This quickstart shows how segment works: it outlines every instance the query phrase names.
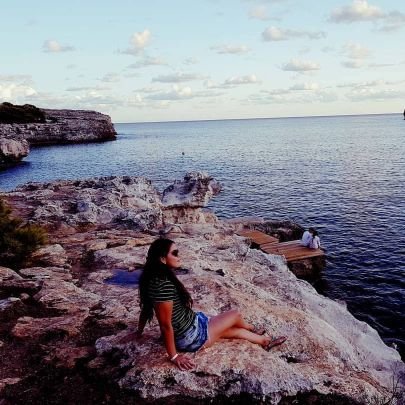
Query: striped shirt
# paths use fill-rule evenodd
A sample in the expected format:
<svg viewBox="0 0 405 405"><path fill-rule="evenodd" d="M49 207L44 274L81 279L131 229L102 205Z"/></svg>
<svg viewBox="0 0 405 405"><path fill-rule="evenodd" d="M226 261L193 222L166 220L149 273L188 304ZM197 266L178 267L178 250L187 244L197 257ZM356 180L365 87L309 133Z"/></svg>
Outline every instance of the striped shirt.
<svg viewBox="0 0 405 405"><path fill-rule="evenodd" d="M196 315L194 311L181 303L180 296L174 284L167 279L159 278L155 278L150 281L148 292L149 296L153 303L172 301L173 303L172 317L171 321L175 336L178 336L184 333L193 323Z"/></svg>

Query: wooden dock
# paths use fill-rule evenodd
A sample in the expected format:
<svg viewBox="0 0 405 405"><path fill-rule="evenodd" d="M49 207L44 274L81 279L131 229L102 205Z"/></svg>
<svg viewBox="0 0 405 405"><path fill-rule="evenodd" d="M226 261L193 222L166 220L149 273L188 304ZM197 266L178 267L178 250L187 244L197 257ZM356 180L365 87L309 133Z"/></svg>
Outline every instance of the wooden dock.
<svg viewBox="0 0 405 405"><path fill-rule="evenodd" d="M257 230L242 230L237 232L238 235L251 239L253 245L255 245L266 253L285 256L287 262L291 262L304 259L322 256L324 256L324 251L321 249L311 249L301 245L300 240L296 240L280 243L278 239Z"/></svg>

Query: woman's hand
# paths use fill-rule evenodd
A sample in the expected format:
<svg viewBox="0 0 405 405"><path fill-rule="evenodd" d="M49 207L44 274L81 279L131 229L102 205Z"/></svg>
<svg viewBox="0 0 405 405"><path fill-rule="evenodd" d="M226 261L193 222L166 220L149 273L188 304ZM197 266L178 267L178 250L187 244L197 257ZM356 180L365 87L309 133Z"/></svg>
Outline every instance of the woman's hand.
<svg viewBox="0 0 405 405"><path fill-rule="evenodd" d="M179 354L174 360L170 360L181 370L190 370L194 368L195 366L194 362L187 356L185 355L181 355Z"/></svg>

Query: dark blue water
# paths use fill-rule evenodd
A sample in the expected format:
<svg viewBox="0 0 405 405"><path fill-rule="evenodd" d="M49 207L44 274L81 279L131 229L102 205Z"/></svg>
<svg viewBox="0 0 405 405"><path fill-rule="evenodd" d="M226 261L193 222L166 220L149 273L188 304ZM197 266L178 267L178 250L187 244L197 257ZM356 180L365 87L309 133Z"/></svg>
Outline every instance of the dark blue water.
<svg viewBox="0 0 405 405"><path fill-rule="evenodd" d="M387 343L396 342L405 352L405 122L400 115L388 115L218 121L130 124L117 124L118 140L110 143L35 148L23 164L0 174L0 189L9 190L28 181L45 181L61 178L78 178L111 175L142 175L151 179L161 189L190 170L205 170L223 183L224 191L210 203L219 217L255 215L270 219L290 218L304 226L314 226L319 229L322 242L327 251L327 263L321 288L326 295L346 301L351 312L377 329Z"/></svg>

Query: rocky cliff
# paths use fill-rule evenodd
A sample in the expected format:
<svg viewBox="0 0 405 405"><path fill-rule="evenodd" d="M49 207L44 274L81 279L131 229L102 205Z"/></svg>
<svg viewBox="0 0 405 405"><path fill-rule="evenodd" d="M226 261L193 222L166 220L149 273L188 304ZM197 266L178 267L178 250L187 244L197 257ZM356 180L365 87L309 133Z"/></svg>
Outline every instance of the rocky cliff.
<svg viewBox="0 0 405 405"><path fill-rule="evenodd" d="M350 314L344 305L319 295L307 282L297 279L288 269L282 257L269 255L250 248L249 242L234 233L243 223L236 221L221 221L201 206L221 189L214 179L200 173L191 173L181 182L177 182L160 195L149 180L137 177L117 177L27 185L3 195L19 215L46 226L50 233L50 244L35 253L29 266L17 272L0 267L0 396L8 403L41 402L45 397L49 403L160 403L164 402L196 404L214 400L224 403L228 401L281 404L342 404L383 403L398 395L404 386L405 366L397 352L384 344L376 331ZM288 342L268 352L256 345L240 340L223 340L206 350L193 355L196 366L191 372L180 371L167 360L156 319L149 325L141 339L135 339L130 335L136 326L139 310L138 293L135 284L114 282L118 275L130 278L138 273L150 243L161 233L175 240L179 248L183 266L178 275L192 295L196 309L212 315L238 307L248 320L258 327L264 327L269 335L288 335ZM9 362L9 353L13 353L13 362Z"/></svg>
<svg viewBox="0 0 405 405"><path fill-rule="evenodd" d="M18 122L10 123L10 118L0 124L0 145L4 144L10 140L23 146L8 148L8 154L3 152L4 147L0 148L0 165L12 164L19 161L25 155L20 152L21 148L25 148L25 153L30 152L25 146L24 140L28 142L30 146L62 144L96 142L107 141L116 139L116 132L109 116L94 111L68 110L40 109L39 111L44 114L44 122ZM11 154L10 150L17 151Z"/></svg>

